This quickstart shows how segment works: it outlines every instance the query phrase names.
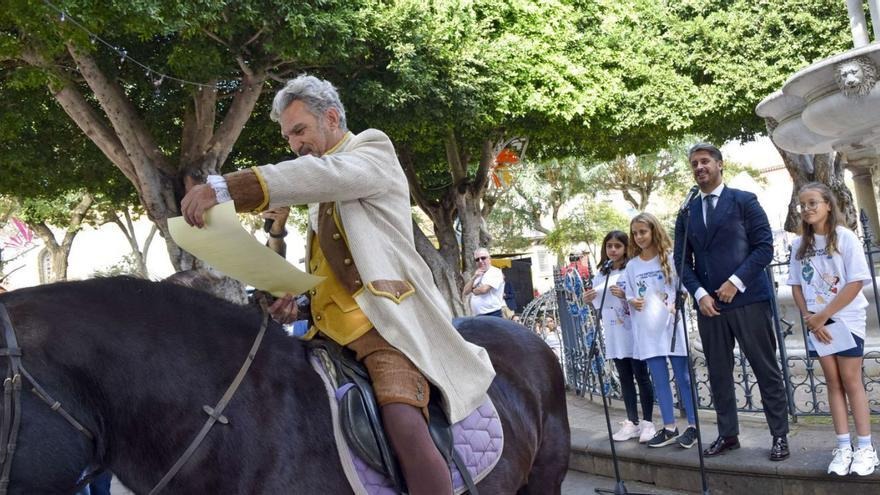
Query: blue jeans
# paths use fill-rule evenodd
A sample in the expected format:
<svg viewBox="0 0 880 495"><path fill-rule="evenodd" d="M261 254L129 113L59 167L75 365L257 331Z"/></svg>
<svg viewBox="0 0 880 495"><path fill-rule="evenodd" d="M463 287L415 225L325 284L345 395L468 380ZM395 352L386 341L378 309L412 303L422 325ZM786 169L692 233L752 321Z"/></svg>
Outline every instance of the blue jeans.
<svg viewBox="0 0 880 495"><path fill-rule="evenodd" d="M689 425L695 424L694 402L691 392L690 378L686 356L656 356L645 360L649 368L654 386L656 399L659 404L664 425L670 425L675 423L675 416L667 360L672 364L675 378L687 416Z"/></svg>

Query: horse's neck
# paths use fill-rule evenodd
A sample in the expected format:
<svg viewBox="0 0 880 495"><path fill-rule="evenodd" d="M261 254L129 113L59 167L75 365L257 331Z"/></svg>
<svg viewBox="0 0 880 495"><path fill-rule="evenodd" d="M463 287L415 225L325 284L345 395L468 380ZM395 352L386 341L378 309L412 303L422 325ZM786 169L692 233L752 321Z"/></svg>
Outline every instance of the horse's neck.
<svg viewBox="0 0 880 495"><path fill-rule="evenodd" d="M216 424L198 449L193 461L205 463L203 468L187 470L197 472L202 479L191 478L182 473L180 482L189 484L192 490L198 491L210 484L208 479L233 483L235 479L244 479L246 472L229 477L229 469L215 466L261 466L276 478L283 492L293 483L306 483L284 478L291 471L280 466L297 459L319 460L329 466L338 461L332 442L329 407L323 384L307 363L302 346L273 338L274 344L268 342L257 352L253 365L223 414L229 419L229 425ZM139 395L137 400L121 400L116 405L124 413L113 420L115 458L111 468L128 486L147 492L186 449L207 418L202 406L215 407L241 363L229 362L211 366L206 370L182 370L180 383L155 383L139 393L134 386L130 393ZM161 399L150 394L164 388L168 390ZM178 374L166 369L160 376L168 378ZM296 492L308 493L308 488L300 485ZM249 458L247 463L240 464L241 457ZM245 349L239 354L242 361L246 353ZM225 375L219 380L215 374Z"/></svg>

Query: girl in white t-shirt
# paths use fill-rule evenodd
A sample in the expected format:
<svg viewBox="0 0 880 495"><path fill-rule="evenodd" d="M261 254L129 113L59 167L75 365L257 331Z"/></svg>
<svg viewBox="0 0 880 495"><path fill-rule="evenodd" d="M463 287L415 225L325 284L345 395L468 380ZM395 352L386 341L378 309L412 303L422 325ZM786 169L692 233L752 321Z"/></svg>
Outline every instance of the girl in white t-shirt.
<svg viewBox="0 0 880 495"><path fill-rule="evenodd" d="M686 339L680 319L674 327L677 277L674 268L672 252L672 242L657 218L649 213L642 213L631 219L630 230L631 241L628 254L630 258L625 270L626 294L632 312L631 321L634 338L634 357L646 361L653 381L656 399L660 407L664 425L648 443L648 447L661 447L675 443L685 448L691 448L696 442L697 436L695 412L686 352ZM671 363L688 421L688 428L680 436L675 421L674 408L667 364L667 359ZM670 346L673 332L677 333L675 350L670 353Z"/></svg>
<svg viewBox="0 0 880 495"><path fill-rule="evenodd" d="M855 346L837 353L819 357L810 342L810 355L819 359L826 381L829 402L838 445L833 451L833 457L827 472L842 475L854 473L864 476L871 474L880 463L871 441L870 414L862 376L867 301L861 290L872 278L859 240L853 232L841 225L841 216L834 196L826 185L814 182L804 185L799 192L799 206L802 236L792 244L788 284L792 286L793 297L814 340L827 344L832 342L830 326L847 330L851 333ZM848 425L847 401L852 411L858 438L857 449L853 452Z"/></svg>
<svg viewBox="0 0 880 495"><path fill-rule="evenodd" d="M642 444L652 439L656 432L652 419L654 396L649 373L645 362L633 357L634 344L630 322L630 312L626 299L625 289L626 283L622 277L627 261L628 235L622 231L614 230L606 235L602 243L603 248L598 273L594 278L593 288L585 290L583 298L585 302L602 306L601 319L605 345L605 356L612 359L617 370L628 420L623 421L621 429L612 435L614 441L623 441L638 437ZM639 398L641 403L642 417L640 422L637 406ZM608 293L603 295L607 284ZM636 393L636 383L638 387L638 397Z"/></svg>

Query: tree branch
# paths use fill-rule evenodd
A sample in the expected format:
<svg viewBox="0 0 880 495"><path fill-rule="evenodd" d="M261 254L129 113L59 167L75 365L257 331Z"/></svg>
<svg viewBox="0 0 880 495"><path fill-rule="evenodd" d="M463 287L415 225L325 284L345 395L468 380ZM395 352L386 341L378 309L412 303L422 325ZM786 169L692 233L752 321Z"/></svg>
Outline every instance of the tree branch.
<svg viewBox="0 0 880 495"><path fill-rule="evenodd" d="M245 74L242 79L242 88L235 96L227 113L211 139L207 145L203 166L212 173L217 173L231 151L243 128L248 120L261 93L263 85L267 77L267 73L264 69L254 70L253 75Z"/></svg>
<svg viewBox="0 0 880 495"><path fill-rule="evenodd" d="M216 116L217 93L213 91L202 90L193 93L192 104L185 109L181 143L181 166L185 170L195 166L198 160L202 158L214 133L214 127ZM217 80L211 80L212 85Z"/></svg>
<svg viewBox="0 0 880 495"><path fill-rule="evenodd" d="M109 125L97 111L85 99L69 80L53 68L52 64L33 49L25 49L21 58L28 64L49 71L64 83L50 82L48 86L49 91L65 112L71 119L83 132L122 173L134 184L138 183L137 177L134 166L121 143Z"/></svg>
<svg viewBox="0 0 880 495"><path fill-rule="evenodd" d="M71 212L69 225L65 233L65 235L61 245L65 250L69 250L76 235L80 229L86 214L94 202L94 198L90 193L86 192L76 207Z"/></svg>
<svg viewBox="0 0 880 495"><path fill-rule="evenodd" d="M447 134L444 139L444 143L447 160L454 187L458 187L467 181L467 171L465 167L461 162L458 148L457 139L453 128L449 128Z"/></svg>
<svg viewBox="0 0 880 495"><path fill-rule="evenodd" d="M482 190L488 186L488 177L489 171L494 163L493 143L487 139L482 142L480 161L472 188L472 192L476 198Z"/></svg>
<svg viewBox="0 0 880 495"><path fill-rule="evenodd" d="M437 205L436 201L432 202L426 196L415 171L414 159L410 150L405 144L398 148L398 153L399 161L408 181L410 189L411 196L418 207L431 217L433 212Z"/></svg>
<svg viewBox="0 0 880 495"><path fill-rule="evenodd" d="M176 175L176 170L168 164L149 132L144 121L116 82L109 80L100 68L94 58L68 41L67 45L68 51L79 66L79 70L92 90L99 104L112 125L119 140L134 163L150 164L170 176Z"/></svg>

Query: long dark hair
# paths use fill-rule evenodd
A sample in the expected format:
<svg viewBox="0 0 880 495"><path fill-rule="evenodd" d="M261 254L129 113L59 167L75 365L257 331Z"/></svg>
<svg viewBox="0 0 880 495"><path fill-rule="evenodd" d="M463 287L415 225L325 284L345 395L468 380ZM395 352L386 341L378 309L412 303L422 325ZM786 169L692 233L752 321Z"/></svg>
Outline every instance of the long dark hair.
<svg viewBox="0 0 880 495"><path fill-rule="evenodd" d="M823 183L817 182L810 182L800 188L798 195L809 190L813 190L820 193L823 200L829 205L830 209L829 213L826 219L826 252L829 256L833 254L837 251L837 240L836 227L842 224L842 215L839 210L836 199L829 187ZM813 252L815 240L815 231L814 227L803 220L803 215L801 215L801 230L802 238L798 251L796 255L796 259L801 260L809 256Z"/></svg>
<svg viewBox="0 0 880 495"><path fill-rule="evenodd" d="M601 252L599 265L601 274L607 276L613 267L612 265L605 269L605 265L609 258L607 254L606 245L611 239L616 240L622 243L624 247L624 251L621 265L618 269L623 269L629 259L627 255L628 249L628 236L625 232L618 230L614 230L607 233L602 242L601 247Z"/></svg>

